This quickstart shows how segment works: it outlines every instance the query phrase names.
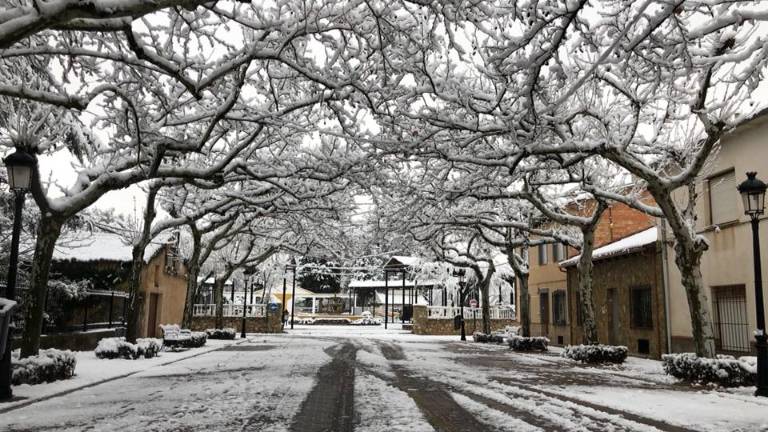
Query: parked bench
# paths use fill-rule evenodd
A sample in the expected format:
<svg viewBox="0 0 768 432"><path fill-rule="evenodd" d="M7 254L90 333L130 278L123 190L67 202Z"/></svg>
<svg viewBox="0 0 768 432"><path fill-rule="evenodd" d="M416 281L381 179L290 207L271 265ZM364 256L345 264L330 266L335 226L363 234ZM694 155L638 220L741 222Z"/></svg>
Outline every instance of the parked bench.
<svg viewBox="0 0 768 432"><path fill-rule="evenodd" d="M186 347L186 346L192 338L192 331L185 329L181 329L176 323L171 325L161 325L159 326L163 332L163 348L176 349Z"/></svg>

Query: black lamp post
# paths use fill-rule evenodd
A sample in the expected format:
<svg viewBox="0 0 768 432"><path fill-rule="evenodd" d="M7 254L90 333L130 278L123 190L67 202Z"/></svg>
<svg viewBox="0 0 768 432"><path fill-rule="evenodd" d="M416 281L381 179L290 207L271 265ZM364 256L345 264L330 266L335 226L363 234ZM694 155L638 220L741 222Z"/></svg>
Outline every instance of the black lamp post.
<svg viewBox="0 0 768 432"><path fill-rule="evenodd" d="M4 296L10 300L15 301L15 292L17 276L19 244L20 238L22 213L26 191L30 188L33 171L37 161L35 156L17 148L15 152L3 159L8 171L8 183L15 196L14 207L14 220L6 288ZM11 363L11 336L9 327L5 351L0 362L0 400L12 398L11 379L12 370Z"/></svg>
<svg viewBox="0 0 768 432"><path fill-rule="evenodd" d="M464 294L464 277L466 273L464 269L459 269L454 271L452 275L459 278L459 292L460 314L461 338L462 341L466 341L465 321L463 312Z"/></svg>
<svg viewBox="0 0 768 432"><path fill-rule="evenodd" d="M241 338L246 338L246 318L247 298L249 282L250 278L253 273L252 267L248 267L243 271L244 277L244 281L243 304L243 309L241 329Z"/></svg>
<svg viewBox="0 0 768 432"><path fill-rule="evenodd" d="M292 270L292 292L291 303L290 324L290 328L294 330L294 319L295 297L296 279L296 275L297 265L287 265L286 270Z"/></svg>
<svg viewBox="0 0 768 432"><path fill-rule="evenodd" d="M737 187L742 197L744 205L745 214L750 216L753 238L754 271L755 285L756 317L757 330L755 332L757 355L757 388L754 395L768 397L768 343L765 328L765 318L763 294L762 289L761 258L759 240L759 217L764 213L765 203L766 183L756 178L756 172L747 172L747 179Z"/></svg>

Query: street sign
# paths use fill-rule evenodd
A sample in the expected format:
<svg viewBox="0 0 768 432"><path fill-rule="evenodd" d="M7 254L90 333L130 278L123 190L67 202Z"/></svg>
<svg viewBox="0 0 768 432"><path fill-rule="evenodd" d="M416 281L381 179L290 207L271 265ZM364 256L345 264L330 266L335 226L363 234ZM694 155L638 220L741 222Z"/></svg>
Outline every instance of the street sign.
<svg viewBox="0 0 768 432"><path fill-rule="evenodd" d="M273 312L277 311L279 307L278 304L279 303L272 302L270 303L269 304L269 309L272 313Z"/></svg>
<svg viewBox="0 0 768 432"><path fill-rule="evenodd" d="M478 305L478 303L476 299L471 299L469 302L470 307L472 308L476 308Z"/></svg>

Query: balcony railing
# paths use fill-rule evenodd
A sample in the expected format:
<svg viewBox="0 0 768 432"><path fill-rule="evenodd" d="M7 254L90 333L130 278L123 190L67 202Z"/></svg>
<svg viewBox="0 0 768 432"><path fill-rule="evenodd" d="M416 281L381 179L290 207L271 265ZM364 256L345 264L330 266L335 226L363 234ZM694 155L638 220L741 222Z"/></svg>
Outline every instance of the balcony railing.
<svg viewBox="0 0 768 432"><path fill-rule="evenodd" d="M429 319L451 319L460 314L462 308L458 307L445 306L428 306L427 309ZM489 311L491 319L504 319L515 320L515 311L509 308L505 308L491 307ZM463 315L465 319L480 318L482 317L482 308L477 308L463 307Z"/></svg>
<svg viewBox="0 0 768 432"><path fill-rule="evenodd" d="M266 304L250 304L246 305L238 304L223 304L223 317L243 317L243 309L245 306L245 317L262 317L266 316ZM208 316L212 317L216 315L216 304L195 304L193 308L193 316L205 317Z"/></svg>

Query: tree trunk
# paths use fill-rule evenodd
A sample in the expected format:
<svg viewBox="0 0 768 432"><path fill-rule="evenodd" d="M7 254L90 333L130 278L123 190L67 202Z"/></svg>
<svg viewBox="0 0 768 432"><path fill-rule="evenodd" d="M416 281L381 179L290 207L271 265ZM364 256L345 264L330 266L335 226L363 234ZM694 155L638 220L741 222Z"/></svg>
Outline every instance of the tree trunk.
<svg viewBox="0 0 768 432"><path fill-rule="evenodd" d="M492 277L495 272L495 266L491 260L487 273L480 286L482 301L482 319L483 333L490 334L491 330L490 303L490 288Z"/></svg>
<svg viewBox="0 0 768 432"><path fill-rule="evenodd" d="M599 344L596 322L592 284L592 272L593 268L592 255L594 247L594 232L596 224L586 227L582 229L583 240L580 258L578 263L579 281L578 291L580 295L581 304L579 305L582 313L582 326L584 341L585 344Z"/></svg>
<svg viewBox="0 0 768 432"><path fill-rule="evenodd" d="M716 350L714 332L709 308L710 300L704 288L700 266L702 256L704 251L695 246L683 247L683 242L678 241L675 246L675 261L681 273L682 283L686 293L691 319L693 337L697 356L712 358L716 357Z"/></svg>
<svg viewBox="0 0 768 432"><path fill-rule="evenodd" d="M675 262L681 274L682 285L685 290L691 319L692 330L696 354L701 357L715 358L716 352L714 330L709 308L710 302L707 289L703 286L701 271L701 257L708 248L707 243L695 233L695 190L689 187L689 202L686 214L681 214L672 198L671 194L653 188L649 184L649 189L665 216L675 238Z"/></svg>
<svg viewBox="0 0 768 432"><path fill-rule="evenodd" d="M55 245L61 233L61 229L64 221L44 214L40 218L37 234L34 256L31 267L30 284L25 297L25 326L23 331L21 349L21 357L26 357L38 355L43 322L45 302L47 292L50 266Z"/></svg>
<svg viewBox="0 0 768 432"><path fill-rule="evenodd" d="M144 266L144 252L146 248L146 243L142 243L134 247L132 252L131 275L129 283L129 296L127 312L126 339L128 342L135 343L140 333L145 295L141 282L141 273Z"/></svg>
<svg viewBox="0 0 768 432"><path fill-rule="evenodd" d="M223 319L223 294L224 286L226 278L222 279L216 278L214 281L214 293L216 308L215 324L217 329L222 329L224 320Z"/></svg>
<svg viewBox="0 0 768 432"><path fill-rule="evenodd" d="M187 290L185 298L185 304L182 325L183 328L191 328L193 316L193 310L197 289L197 281L200 270L200 262L202 234L193 223L188 226L190 226L193 242L193 248L191 256L188 262L187 285Z"/></svg>
<svg viewBox="0 0 768 432"><path fill-rule="evenodd" d="M516 307L519 313L519 318L521 325L522 337L531 337L530 299L529 286L528 281L529 277L528 273L522 272L518 274L519 303Z"/></svg>

